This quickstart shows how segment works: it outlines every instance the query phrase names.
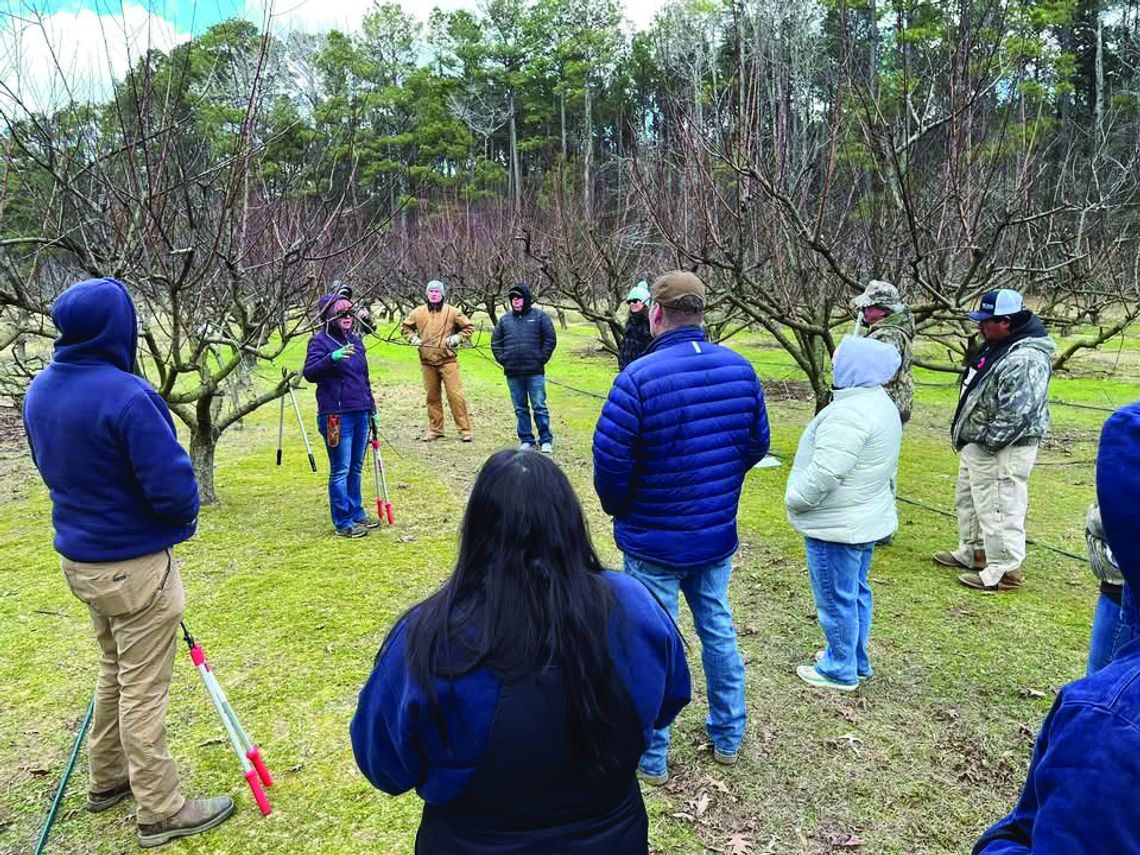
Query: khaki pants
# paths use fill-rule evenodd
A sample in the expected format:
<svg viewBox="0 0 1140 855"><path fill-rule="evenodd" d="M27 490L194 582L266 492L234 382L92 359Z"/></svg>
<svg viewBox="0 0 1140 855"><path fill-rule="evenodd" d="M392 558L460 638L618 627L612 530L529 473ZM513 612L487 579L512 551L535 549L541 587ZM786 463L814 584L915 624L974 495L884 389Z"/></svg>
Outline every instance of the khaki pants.
<svg viewBox="0 0 1140 855"><path fill-rule="evenodd" d="M427 404L430 433L442 435L444 431L444 419L441 392L441 383L447 394L448 404L457 428L462 435L472 433L458 365L455 361L436 366L421 363L425 388L427 392Z"/></svg>
<svg viewBox="0 0 1140 855"><path fill-rule="evenodd" d="M178 812L183 804L176 766L169 752L165 732L165 716L177 639L176 632L184 607L184 589L170 549L133 559L106 563L81 563L62 558L61 565L74 595L88 606L102 655L89 743L89 788L93 793L110 790L128 781L136 801L139 824L159 822Z"/></svg>
<svg viewBox="0 0 1140 855"><path fill-rule="evenodd" d="M961 449L956 498L959 535L959 546L954 555L964 566L973 566L974 550L985 549L987 564L980 574L984 585L996 585L1004 573L1018 569L1025 558L1026 547L1025 519L1028 507L1028 480L1037 455L1037 445L1009 446L994 454L978 444L970 444Z"/></svg>

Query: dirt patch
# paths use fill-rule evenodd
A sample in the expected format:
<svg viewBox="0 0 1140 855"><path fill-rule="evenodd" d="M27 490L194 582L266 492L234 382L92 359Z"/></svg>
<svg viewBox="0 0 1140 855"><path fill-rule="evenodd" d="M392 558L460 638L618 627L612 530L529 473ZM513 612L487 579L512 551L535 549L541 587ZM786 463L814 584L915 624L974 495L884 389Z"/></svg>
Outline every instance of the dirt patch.
<svg viewBox="0 0 1140 855"><path fill-rule="evenodd" d="M18 409L11 407L0 407L0 501L8 501L26 495L27 487L36 474L29 452L22 421Z"/></svg>
<svg viewBox="0 0 1140 855"><path fill-rule="evenodd" d="M809 383L805 381L789 380L766 378L761 378L764 391L765 399L769 401L814 401L814 393Z"/></svg>

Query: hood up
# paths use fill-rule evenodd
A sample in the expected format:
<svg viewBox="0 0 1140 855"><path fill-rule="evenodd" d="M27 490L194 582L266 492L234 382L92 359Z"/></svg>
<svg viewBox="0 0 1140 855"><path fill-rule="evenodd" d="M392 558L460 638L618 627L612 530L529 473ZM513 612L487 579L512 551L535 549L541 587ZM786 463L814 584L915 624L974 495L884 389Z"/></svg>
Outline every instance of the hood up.
<svg viewBox="0 0 1140 855"><path fill-rule="evenodd" d="M891 380L897 372L901 363L901 358L896 348L890 345L871 339L847 336L842 340L833 357L833 386L837 389L880 386Z"/></svg>
<svg viewBox="0 0 1140 855"><path fill-rule="evenodd" d="M52 319L60 334L54 345L54 360L60 363L83 364L110 364L124 371L130 372L134 364L138 327L136 310L124 285L116 279L103 278L82 281L67 288L56 300L52 308Z"/></svg>

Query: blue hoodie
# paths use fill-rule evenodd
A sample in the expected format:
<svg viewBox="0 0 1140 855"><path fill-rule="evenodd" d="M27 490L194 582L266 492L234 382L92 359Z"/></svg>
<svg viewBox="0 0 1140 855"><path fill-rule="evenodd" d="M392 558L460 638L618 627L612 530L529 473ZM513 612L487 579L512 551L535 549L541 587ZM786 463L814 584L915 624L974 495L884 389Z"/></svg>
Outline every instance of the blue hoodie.
<svg viewBox="0 0 1140 855"><path fill-rule="evenodd" d="M1140 789L1140 640L1124 646L1110 666L1062 688L1037 738L1026 784L1015 809L986 832L974 848L975 855L1082 855L1140 852L1140 814L1130 800ZM1140 585L1140 490L1140 402L1119 409L1107 420L1101 435L1097 463L1097 491L1106 538L1126 581L1126 596L1133 596ZM1125 603L1125 618L1135 620L1136 600Z"/></svg>
<svg viewBox="0 0 1140 855"><path fill-rule="evenodd" d="M195 531L199 505L198 491L189 456L179 444L168 407L155 390L131 372L135 354L137 322L135 309L123 284L113 279L92 279L72 285L56 299L51 315L60 334L55 343L53 362L32 382L25 400L23 416L33 459L50 491L56 550L74 562L105 562L129 559L157 552L189 538Z"/></svg>

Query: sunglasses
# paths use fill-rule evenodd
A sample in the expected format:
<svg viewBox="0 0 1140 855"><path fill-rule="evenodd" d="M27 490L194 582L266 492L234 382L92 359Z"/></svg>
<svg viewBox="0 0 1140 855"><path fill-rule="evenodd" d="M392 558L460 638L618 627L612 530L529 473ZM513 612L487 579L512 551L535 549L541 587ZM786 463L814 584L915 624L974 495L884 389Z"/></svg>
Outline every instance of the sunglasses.
<svg viewBox="0 0 1140 855"><path fill-rule="evenodd" d="M626 305L642 304L644 301L636 299L632 299L634 300L628 300Z"/></svg>

